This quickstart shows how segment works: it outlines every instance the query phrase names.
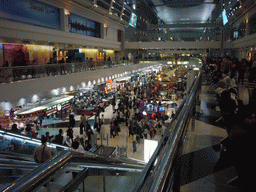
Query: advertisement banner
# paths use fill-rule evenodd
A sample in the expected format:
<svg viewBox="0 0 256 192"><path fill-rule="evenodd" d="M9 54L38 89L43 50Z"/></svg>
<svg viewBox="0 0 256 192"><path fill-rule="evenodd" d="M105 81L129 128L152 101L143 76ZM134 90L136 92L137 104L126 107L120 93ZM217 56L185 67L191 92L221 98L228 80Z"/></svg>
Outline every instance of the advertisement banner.
<svg viewBox="0 0 256 192"><path fill-rule="evenodd" d="M34 0L1 0L0 7L0 18L11 20L13 21L25 23L33 25L39 26L56 29L60 30L60 11L59 9L42 3Z"/></svg>
<svg viewBox="0 0 256 192"><path fill-rule="evenodd" d="M73 33L90 36L92 37L96 37L100 38L100 23L94 21L71 13L69 16L69 24L70 32Z"/></svg>
<svg viewBox="0 0 256 192"><path fill-rule="evenodd" d="M3 50L4 60L8 62L9 64L9 66L25 66L29 64L29 53L27 49L27 46L25 45L6 44L5 44L3 44Z"/></svg>

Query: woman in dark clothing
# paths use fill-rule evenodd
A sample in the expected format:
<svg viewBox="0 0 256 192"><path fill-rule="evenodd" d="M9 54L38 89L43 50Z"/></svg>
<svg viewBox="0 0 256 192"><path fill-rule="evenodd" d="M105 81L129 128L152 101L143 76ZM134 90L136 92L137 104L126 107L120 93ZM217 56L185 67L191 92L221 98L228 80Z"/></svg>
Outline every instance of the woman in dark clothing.
<svg viewBox="0 0 256 192"><path fill-rule="evenodd" d="M221 99L219 104L221 111L221 113L223 117L227 131L228 135L230 130L233 127L234 123L234 118L238 107L235 101L231 98L231 94L230 91L226 90L224 91L223 91L221 95Z"/></svg>
<svg viewBox="0 0 256 192"><path fill-rule="evenodd" d="M13 124L11 130L11 132L16 133L20 133L19 129L17 128L17 124Z"/></svg>
<svg viewBox="0 0 256 192"><path fill-rule="evenodd" d="M242 185L243 191L253 191L255 179L253 175L256 171L256 165L255 163L256 159L254 153L253 153L256 149L256 144L255 140L256 136L256 119L255 115L256 113L255 109L250 106L244 106L238 113L236 118L238 122L234 126L230 131L229 135L230 143L227 149L230 153L231 160L232 160L238 175L238 179Z"/></svg>
<svg viewBox="0 0 256 192"><path fill-rule="evenodd" d="M114 131L116 137L118 134L118 132L120 132L120 130L118 118L116 118L113 123L114 123Z"/></svg>
<svg viewBox="0 0 256 192"><path fill-rule="evenodd" d="M59 134L55 136L55 140L53 142L57 144L63 145L63 139L62 132L63 132L61 128L59 131Z"/></svg>
<svg viewBox="0 0 256 192"><path fill-rule="evenodd" d="M83 121L81 121L80 124L80 135L84 134L83 133L84 127L85 127Z"/></svg>
<svg viewBox="0 0 256 192"><path fill-rule="evenodd" d="M87 133L88 139L89 144L91 145L92 143L91 136L94 134L91 128L89 128Z"/></svg>
<svg viewBox="0 0 256 192"><path fill-rule="evenodd" d="M71 127L70 126L66 132L67 132L67 136L72 140L73 143L73 128Z"/></svg>

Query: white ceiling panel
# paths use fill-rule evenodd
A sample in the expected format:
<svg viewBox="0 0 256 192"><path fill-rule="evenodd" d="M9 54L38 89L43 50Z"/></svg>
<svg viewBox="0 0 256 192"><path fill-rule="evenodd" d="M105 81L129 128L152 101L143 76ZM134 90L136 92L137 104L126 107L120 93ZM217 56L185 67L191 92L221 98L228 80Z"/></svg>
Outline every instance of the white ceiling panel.
<svg viewBox="0 0 256 192"><path fill-rule="evenodd" d="M211 16L211 14L214 8L215 8L215 4L206 3L200 4L202 5L197 6L182 8L173 8L165 6L156 6L157 14L159 18L165 22L165 24L171 24L180 22L185 23L191 23L195 22L200 23L205 23Z"/></svg>

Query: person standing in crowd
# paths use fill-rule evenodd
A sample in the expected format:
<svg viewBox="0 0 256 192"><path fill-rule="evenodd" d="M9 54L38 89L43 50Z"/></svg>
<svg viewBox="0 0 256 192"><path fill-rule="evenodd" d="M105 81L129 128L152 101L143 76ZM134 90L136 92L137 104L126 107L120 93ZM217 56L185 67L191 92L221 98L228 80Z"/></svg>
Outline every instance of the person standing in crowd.
<svg viewBox="0 0 256 192"><path fill-rule="evenodd" d="M152 126L150 129L150 136L151 140L154 139L155 134L155 130Z"/></svg>
<svg viewBox="0 0 256 192"><path fill-rule="evenodd" d="M20 133L19 129L17 128L17 124L13 124L11 130L11 132L16 133Z"/></svg>
<svg viewBox="0 0 256 192"><path fill-rule="evenodd" d="M95 118L94 123L94 130L98 132L100 134L99 124L97 118Z"/></svg>
<svg viewBox="0 0 256 192"><path fill-rule="evenodd" d="M89 129L91 129L91 127L89 123L87 122L89 121L86 121L85 126L85 131L87 135Z"/></svg>
<svg viewBox="0 0 256 192"><path fill-rule="evenodd" d="M86 118L84 114L83 113L80 117L80 123L82 120L84 126L85 124Z"/></svg>
<svg viewBox="0 0 256 192"><path fill-rule="evenodd" d="M84 123L84 121L82 120L80 120L80 135L83 135L83 131L85 126Z"/></svg>
<svg viewBox="0 0 256 192"><path fill-rule="evenodd" d="M127 109L125 113L125 125L128 126L128 121L130 116L130 112L128 108ZM127 105L128 107L128 104Z"/></svg>
<svg viewBox="0 0 256 192"><path fill-rule="evenodd" d="M32 137L33 136L31 126L30 124L27 124L26 131L27 134L25 135Z"/></svg>
<svg viewBox="0 0 256 192"><path fill-rule="evenodd" d="M222 63L221 64L221 70L224 72L226 70L230 72L232 68L232 63L229 59L229 57L225 57L227 58L224 58Z"/></svg>
<svg viewBox="0 0 256 192"><path fill-rule="evenodd" d="M254 177L252 177L256 170L255 160L255 156L253 152L256 147L255 136L256 138L256 112L254 106L245 105L238 112L235 119L236 123L235 124L230 131L229 134L230 143L227 147L227 151L234 166L238 176L239 181L243 190L247 192L253 191L254 185Z"/></svg>
<svg viewBox="0 0 256 192"><path fill-rule="evenodd" d="M71 140L73 143L73 127L69 127L66 132L67 132L67 135Z"/></svg>
<svg viewBox="0 0 256 192"><path fill-rule="evenodd" d="M69 124L70 122L70 127L74 127L75 125L75 114L72 112L69 116L69 122L70 120Z"/></svg>
<svg viewBox="0 0 256 192"><path fill-rule="evenodd" d="M147 136L149 132L149 127L146 121L144 121L142 125L144 138L147 139Z"/></svg>
<svg viewBox="0 0 256 192"><path fill-rule="evenodd" d="M47 142L50 142L51 140L54 136L52 135L51 137L50 134L51 133L47 132L45 134L46 139L47 137Z"/></svg>
<svg viewBox="0 0 256 192"><path fill-rule="evenodd" d="M59 134L55 136L54 143L62 145L63 143L63 135L62 137L63 130L61 129L59 129Z"/></svg>
<svg viewBox="0 0 256 192"><path fill-rule="evenodd" d="M94 134L91 128L89 128L87 133L88 139L89 144L92 145L92 140L91 137L92 139L92 135L94 135Z"/></svg>
<svg viewBox="0 0 256 192"><path fill-rule="evenodd" d="M137 134L136 136L135 132L133 132L132 135L133 148L133 152L136 152L137 150L137 145L136 147L137 143Z"/></svg>
<svg viewBox="0 0 256 192"><path fill-rule="evenodd" d="M243 84L244 82L244 77L247 65L247 63L246 59L242 59L240 63L239 62L238 71L238 84L241 84L239 83Z"/></svg>
<svg viewBox="0 0 256 192"><path fill-rule="evenodd" d="M114 123L112 121L110 124L110 138L113 138L111 137L115 138L114 129Z"/></svg>
<svg viewBox="0 0 256 192"><path fill-rule="evenodd" d="M35 149L33 154L35 162L39 164L41 164L48 160L52 158L51 152L50 148L46 146L47 140L47 138L46 137L42 137L41 142L42 144Z"/></svg>
<svg viewBox="0 0 256 192"><path fill-rule="evenodd" d="M118 118L115 118L114 123L113 121L114 125L114 133L116 137L118 134L118 132L120 132L119 128L120 129L119 125Z"/></svg>
<svg viewBox="0 0 256 192"><path fill-rule="evenodd" d="M42 126L42 122L44 118L43 115L40 115L39 118L39 122L40 128Z"/></svg>

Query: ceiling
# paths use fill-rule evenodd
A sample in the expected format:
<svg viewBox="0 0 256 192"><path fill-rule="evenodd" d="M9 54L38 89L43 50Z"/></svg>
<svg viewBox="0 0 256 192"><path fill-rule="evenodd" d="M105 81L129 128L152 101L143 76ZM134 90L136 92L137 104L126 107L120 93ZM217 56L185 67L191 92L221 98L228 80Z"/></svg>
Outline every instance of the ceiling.
<svg viewBox="0 0 256 192"><path fill-rule="evenodd" d="M164 22L164 24L177 24L185 23L183 24L190 23L206 23L206 22L211 16L213 9L217 6L214 4L214 0L152 0L152 4L153 2L156 8L158 17Z"/></svg>

